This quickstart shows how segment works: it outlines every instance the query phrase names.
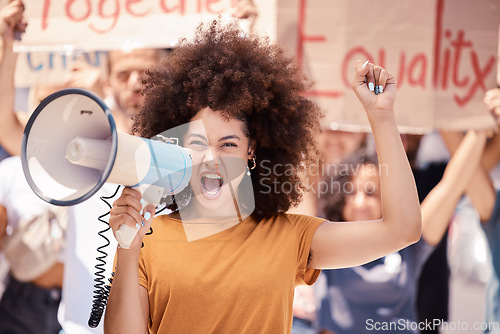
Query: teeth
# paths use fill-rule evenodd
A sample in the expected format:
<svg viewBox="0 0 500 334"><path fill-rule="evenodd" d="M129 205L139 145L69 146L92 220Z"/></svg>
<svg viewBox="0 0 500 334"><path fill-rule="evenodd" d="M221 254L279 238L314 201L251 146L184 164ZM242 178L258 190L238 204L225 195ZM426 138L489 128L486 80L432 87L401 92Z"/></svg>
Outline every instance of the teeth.
<svg viewBox="0 0 500 334"><path fill-rule="evenodd" d="M220 190L224 182L223 181L222 176L221 178L218 174L212 173L208 174L205 174L201 179L201 184L203 188L208 194L212 195L216 195ZM211 182L217 181L218 182L218 186L216 189L208 190L205 184L205 180L211 180Z"/></svg>

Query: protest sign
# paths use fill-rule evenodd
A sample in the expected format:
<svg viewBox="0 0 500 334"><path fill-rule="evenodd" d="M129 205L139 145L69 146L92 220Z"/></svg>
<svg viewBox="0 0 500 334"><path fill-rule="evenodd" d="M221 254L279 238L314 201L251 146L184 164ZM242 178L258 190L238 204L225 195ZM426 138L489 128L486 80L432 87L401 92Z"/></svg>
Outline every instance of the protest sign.
<svg viewBox="0 0 500 334"><path fill-rule="evenodd" d="M106 63L104 51L113 49L154 48L174 48L180 38L191 38L200 22L207 22L219 16L225 21L235 20L233 14L237 0L25 0L25 15L28 21L28 26L26 32L15 46L15 50L20 53L16 70L16 87L27 87L33 84L59 84L64 78L73 61L84 59L90 66L99 68L104 71ZM254 0L258 12L252 30L275 39L276 27L276 0ZM244 31L249 31L253 19L239 19L237 21Z"/></svg>
<svg viewBox="0 0 500 334"><path fill-rule="evenodd" d="M179 38L192 36L201 21L207 22L220 15L224 21L234 19L233 12L238 0L26 0L26 15L29 20L29 25L21 43L17 45L17 50L44 51L104 50L149 47L163 48L176 45ZM276 1L256 0L255 3L259 11L255 31L269 33L271 38L275 29ZM248 29L246 20L238 20L244 29Z"/></svg>
<svg viewBox="0 0 500 334"><path fill-rule="evenodd" d="M403 1L385 0L376 1L362 0L297 0L279 2L278 40L291 54L295 54L307 75L316 82L315 88L308 92L326 112L325 126L347 130L364 131L369 129L365 114L350 88L354 61L358 58L368 59L372 62L383 66L398 78L398 93L395 108L397 120L401 130L407 132L422 133L434 128L459 129L494 127L494 121L482 102L485 91L496 86L496 67L498 51L498 35L500 20L500 2L491 0L470 1L466 0Z"/></svg>

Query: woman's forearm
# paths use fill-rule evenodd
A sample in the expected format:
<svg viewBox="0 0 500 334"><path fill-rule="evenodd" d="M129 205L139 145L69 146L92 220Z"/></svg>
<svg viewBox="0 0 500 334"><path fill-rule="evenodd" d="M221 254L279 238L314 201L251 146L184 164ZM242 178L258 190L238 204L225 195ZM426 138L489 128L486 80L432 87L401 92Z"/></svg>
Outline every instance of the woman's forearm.
<svg viewBox="0 0 500 334"><path fill-rule="evenodd" d="M0 145L12 155L19 155L21 147L22 137L24 129L24 124L21 123L16 116L14 108L15 92L15 82L14 82L16 62L16 54L13 52L12 47L5 43L3 38L0 34L0 42L2 49L0 60L0 141Z"/></svg>
<svg viewBox="0 0 500 334"><path fill-rule="evenodd" d="M143 308L143 301L141 295L141 286L139 285L138 268L138 250L132 250L118 249L115 275L113 281L111 290L106 309L104 324L104 330L106 334L118 333L122 334L131 333L143 333L146 331L147 323L145 314L147 314Z"/></svg>
<svg viewBox="0 0 500 334"><path fill-rule="evenodd" d="M473 177L477 172L486 140L486 134L483 132L477 132L473 130L469 130L467 134L461 141L457 150L453 155L446 168L442 179L432 190L426 197L422 204L423 228L422 233L423 237L429 244L434 245L439 243L448 227L450 221L454 213L459 200L467 188ZM456 136L463 137L458 133L450 133L442 132L441 135L446 142L450 141L450 136Z"/></svg>
<svg viewBox="0 0 500 334"><path fill-rule="evenodd" d="M493 183L487 170L484 168L483 163L479 163L477 167L474 171L471 179L467 186L466 193L470 198L473 205L476 209L482 222L486 222L488 221L493 210L496 198L496 192L494 188ZM451 154L455 154L459 147L461 139L464 135L454 132L448 132L442 131L441 135L447 147Z"/></svg>
<svg viewBox="0 0 500 334"><path fill-rule="evenodd" d="M407 244L415 242L420 238L421 232L421 215L419 201L416 187L412 171L405 152L395 120L393 111L374 114L367 113L371 125L379 162L380 179L382 202L382 210L383 214L382 223L388 225L390 233L393 233L403 244Z"/></svg>

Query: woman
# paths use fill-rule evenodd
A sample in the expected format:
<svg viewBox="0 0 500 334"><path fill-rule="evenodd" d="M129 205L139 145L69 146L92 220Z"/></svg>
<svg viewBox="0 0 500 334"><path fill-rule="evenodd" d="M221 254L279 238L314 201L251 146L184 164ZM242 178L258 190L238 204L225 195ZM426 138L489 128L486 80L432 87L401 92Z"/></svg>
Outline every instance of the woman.
<svg viewBox="0 0 500 334"><path fill-rule="evenodd" d="M348 334L369 333L381 330L385 333L416 333L427 328L424 323L417 323L415 307L418 278L423 265L433 249L440 241L446 230L459 200L478 167L486 140L486 134L471 130L462 142L457 152L449 162L441 181L429 194L422 204L422 239L417 243L398 251L361 266L336 270L325 270L321 275L321 284L315 286L320 307L317 313L318 325L325 333ZM382 217L381 193L379 175L391 172L383 165L379 168L376 158L360 153L343 162L337 169L337 175L325 180L332 187L328 193L319 200L328 220L343 221L376 220ZM439 325L432 319L429 323L437 330Z"/></svg>
<svg viewBox="0 0 500 334"><path fill-rule="evenodd" d="M422 238L418 243L361 266L335 270L325 270L321 275L320 284L315 286L320 305L317 316L319 328L337 333L356 333L375 332L383 329L383 333L406 333L413 332L405 321L416 321L413 309L416 285L415 277L418 277L419 270L432 249ZM326 217L332 220L341 221L374 220L382 218L382 211L378 164L375 157L360 155L354 155L350 160L342 162L341 166L348 166L349 173L336 175L330 183L333 188L329 193L320 199ZM382 327L391 323L393 327Z"/></svg>
<svg viewBox="0 0 500 334"><path fill-rule="evenodd" d="M299 202L301 196L300 169L314 161L314 133L319 123L320 111L316 105L302 95L309 86L293 62L280 48L259 37L246 37L233 25L223 26L215 20L209 27L199 29L193 42L184 41L160 66L148 72L145 104L135 122L135 132L144 137L150 137L183 124L189 124L179 143L193 151L193 167L190 186L176 196L172 209L180 208L179 212L150 219L153 207L147 206L141 216L140 193L127 187L111 209L109 223L115 233L123 223L132 226L145 221L129 249L117 249L116 271L105 315L106 333L139 333L145 331L167 333L288 333L291 328L294 285L314 283L321 269L358 265L393 252L417 241L421 230L420 210L414 182L395 122L393 108L396 86L396 79L382 68L360 60L356 62L353 89L365 108L371 124L380 161L389 166L391 173L381 178L384 217L378 222L362 221L351 224L336 223L313 217L284 214L288 209ZM376 95L368 89L365 79L383 88L383 93ZM247 185L247 171L250 175L253 197L241 189ZM145 237L151 225L154 233Z"/></svg>

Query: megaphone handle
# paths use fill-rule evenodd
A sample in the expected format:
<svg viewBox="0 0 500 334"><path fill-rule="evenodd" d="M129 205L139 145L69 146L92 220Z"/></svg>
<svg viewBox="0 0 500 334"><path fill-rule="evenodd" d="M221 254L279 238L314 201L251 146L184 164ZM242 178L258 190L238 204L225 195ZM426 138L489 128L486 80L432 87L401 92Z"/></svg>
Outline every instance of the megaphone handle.
<svg viewBox="0 0 500 334"><path fill-rule="evenodd" d="M143 212L143 210L148 204L158 205L163 194L163 188L153 185L148 185L146 186L141 186L135 187L143 194L143 204L141 212ZM122 248L129 249L132 242L141 226L137 224L134 228L126 224L122 224L115 234L116 238L118 242Z"/></svg>

